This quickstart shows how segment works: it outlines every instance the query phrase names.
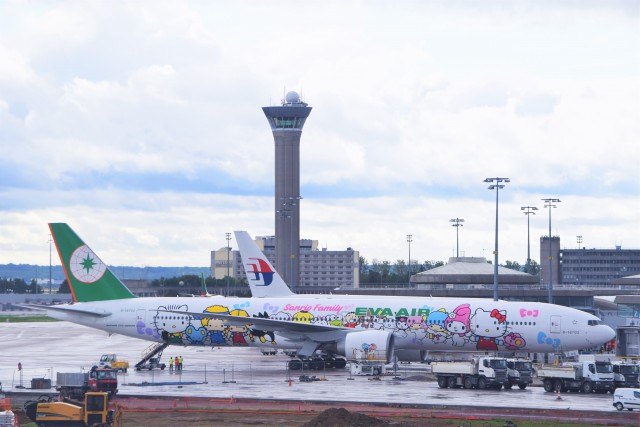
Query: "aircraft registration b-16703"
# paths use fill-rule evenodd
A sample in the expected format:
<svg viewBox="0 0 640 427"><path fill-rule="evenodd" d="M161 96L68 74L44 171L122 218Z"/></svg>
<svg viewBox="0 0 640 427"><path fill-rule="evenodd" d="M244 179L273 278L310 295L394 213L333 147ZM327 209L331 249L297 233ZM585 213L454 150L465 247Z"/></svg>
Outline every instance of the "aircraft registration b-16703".
<svg viewBox="0 0 640 427"><path fill-rule="evenodd" d="M159 349L169 345L192 346L239 346L296 349L299 356L310 357L318 350L350 360L362 358L391 362L397 349L400 360L424 360L427 351L484 352L561 352L600 346L615 337L614 331L591 314L575 309L546 303L497 301L491 299L294 294L247 233L239 230L235 233L252 294L251 298L215 296L197 297L135 297L129 290L66 223L51 223L50 228L72 293L73 303L36 308L47 310L49 316L109 332L156 342Z"/></svg>

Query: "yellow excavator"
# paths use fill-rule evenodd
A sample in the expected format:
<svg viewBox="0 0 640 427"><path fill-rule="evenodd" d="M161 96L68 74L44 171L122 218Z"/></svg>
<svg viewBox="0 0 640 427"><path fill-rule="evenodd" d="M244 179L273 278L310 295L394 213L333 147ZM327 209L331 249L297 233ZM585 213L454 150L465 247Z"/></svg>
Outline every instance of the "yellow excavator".
<svg viewBox="0 0 640 427"><path fill-rule="evenodd" d="M38 427L69 427L73 426L90 427L120 427L122 422L122 411L116 405L116 410L110 410L108 406L108 393L102 392L88 392L84 394L84 401L76 401L68 399L61 401L53 401L46 397L42 397L36 401L29 401L24 404L24 409L27 416L35 422Z"/></svg>

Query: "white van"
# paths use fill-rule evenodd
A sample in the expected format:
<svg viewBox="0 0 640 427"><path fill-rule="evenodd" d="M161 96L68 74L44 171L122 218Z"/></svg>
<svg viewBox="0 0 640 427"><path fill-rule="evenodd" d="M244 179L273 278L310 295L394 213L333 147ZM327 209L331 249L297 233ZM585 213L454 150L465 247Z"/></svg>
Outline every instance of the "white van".
<svg viewBox="0 0 640 427"><path fill-rule="evenodd" d="M616 409L620 411L624 409L631 411L634 409L640 409L640 389L634 388L617 388L614 392L613 401L613 405Z"/></svg>

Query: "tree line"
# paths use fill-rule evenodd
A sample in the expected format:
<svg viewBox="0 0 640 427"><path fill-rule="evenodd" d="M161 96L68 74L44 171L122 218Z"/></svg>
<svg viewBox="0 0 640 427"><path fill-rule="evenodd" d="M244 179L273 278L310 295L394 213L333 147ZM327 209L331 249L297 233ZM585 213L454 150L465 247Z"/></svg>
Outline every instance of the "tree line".
<svg viewBox="0 0 640 427"><path fill-rule="evenodd" d="M412 262L410 266L403 260L396 260L395 265L388 261L380 261L374 258L370 263L363 257L359 257L359 278L361 284L407 284L411 275L445 265L444 261L426 261L422 263ZM177 296L183 294L192 294L199 295L202 291L202 276L188 274L176 277L155 279L150 282L150 286L157 289L158 293L164 296ZM42 293L44 288L33 280L28 284L22 279L14 279L0 278L0 293ZM209 293L226 294L227 278L219 279L205 277L206 288ZM242 296L249 296L250 292L246 280L229 278L229 287L233 295ZM502 267L526 272L526 267L515 261L506 260ZM540 271L540 266L535 260L531 260L530 274L538 275ZM69 294L70 290L66 278L59 288L58 293L63 294Z"/></svg>

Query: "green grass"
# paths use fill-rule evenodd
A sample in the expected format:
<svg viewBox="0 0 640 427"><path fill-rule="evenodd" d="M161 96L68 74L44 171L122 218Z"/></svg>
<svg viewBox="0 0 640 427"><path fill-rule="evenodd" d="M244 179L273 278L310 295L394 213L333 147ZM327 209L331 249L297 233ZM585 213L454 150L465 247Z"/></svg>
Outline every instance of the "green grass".
<svg viewBox="0 0 640 427"><path fill-rule="evenodd" d="M0 323L8 323L31 322L53 322L59 320L43 315L32 315L28 316L14 315L0 315Z"/></svg>

